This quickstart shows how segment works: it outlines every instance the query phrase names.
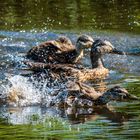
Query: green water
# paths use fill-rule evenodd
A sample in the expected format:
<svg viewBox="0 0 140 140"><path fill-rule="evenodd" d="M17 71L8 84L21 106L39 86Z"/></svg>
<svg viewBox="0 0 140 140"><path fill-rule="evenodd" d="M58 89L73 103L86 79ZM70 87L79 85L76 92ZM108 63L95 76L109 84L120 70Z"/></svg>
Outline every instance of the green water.
<svg viewBox="0 0 140 140"><path fill-rule="evenodd" d="M140 50L140 0L57 0L0 0L0 74L0 91L6 86L9 75L12 76L18 73L18 71L13 64L13 57L15 62L20 61L15 57L22 52L25 53L33 46L48 39L53 39L61 35L67 35L74 43L78 35L82 32L90 35L94 38L98 38L110 40L115 47L116 45L119 49L126 50L132 50L130 51ZM72 109L74 108L63 109L42 107L39 106L25 107L20 108L14 107L9 108L4 106L0 106L0 139L4 140L29 139L57 139L66 139L64 140L72 139L112 139L116 140L121 139L140 139L140 101L134 101L132 102L111 102L108 107ZM105 64L110 70L110 75L105 81L105 85L109 88L116 85L120 85L126 88L132 94L140 96L140 56L114 56L110 55L105 57ZM88 57L85 57L84 65L89 66L90 62Z"/></svg>
<svg viewBox="0 0 140 140"><path fill-rule="evenodd" d="M0 27L4 30L19 30L44 29L49 30L47 29L58 30L84 30L88 31L101 30L124 31L131 32L140 33L140 1L138 0L100 0L102 1L96 0L66 0L68 1L60 0L4 0L6 1L0 0L0 12L1 18L0 16L1 23Z"/></svg>

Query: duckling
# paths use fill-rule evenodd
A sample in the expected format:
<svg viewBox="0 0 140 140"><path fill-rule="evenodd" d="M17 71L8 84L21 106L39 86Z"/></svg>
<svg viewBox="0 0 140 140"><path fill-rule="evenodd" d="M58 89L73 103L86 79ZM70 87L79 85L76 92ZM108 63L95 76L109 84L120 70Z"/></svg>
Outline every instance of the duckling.
<svg viewBox="0 0 140 140"><path fill-rule="evenodd" d="M26 64L31 68L29 69L35 71L39 70L50 69L54 72L61 73L61 72L65 72L68 78L69 77L73 77L79 80L80 81L87 81L92 80L103 79L108 75L109 71L107 68L105 68L103 63L102 56L103 55L107 53L121 54L125 54L121 51L120 51L113 47L113 46L110 42L105 40L105 41L98 39L99 40L95 40L95 41L92 45L91 49L90 56L92 67L92 69L88 69L81 67L77 67L77 65L65 64L46 64L42 63L26 62L24 63Z"/></svg>
<svg viewBox="0 0 140 140"><path fill-rule="evenodd" d="M59 37L58 39L44 42L39 45L32 48L27 52L27 58L29 58L35 61L35 62L52 63L76 63L83 57L83 53L84 49L89 48L90 48L93 43L93 38L87 35L82 35L77 39L76 46L73 45L69 38L65 37Z"/></svg>

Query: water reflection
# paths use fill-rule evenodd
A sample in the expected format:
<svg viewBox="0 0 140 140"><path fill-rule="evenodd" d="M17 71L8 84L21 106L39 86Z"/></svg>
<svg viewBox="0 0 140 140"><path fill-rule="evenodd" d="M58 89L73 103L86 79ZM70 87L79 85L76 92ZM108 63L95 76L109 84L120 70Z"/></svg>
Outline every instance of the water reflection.
<svg viewBox="0 0 140 140"><path fill-rule="evenodd" d="M125 139L131 137L139 138L139 128L140 124L138 120L139 120L139 110L136 109L133 113L133 109L140 104L136 102L134 103L127 103L120 105L115 103L116 109L111 106L105 107L94 108L84 109L77 109L71 108L63 110L56 108L41 108L36 106L32 107L16 108L0 108L0 118L1 138L5 137L6 138L14 139L20 136L24 138L27 137L38 138L42 139L47 138L54 138L58 137L62 139L63 138L68 137L74 139L79 139L79 135L84 139L88 137L95 139L96 138L100 139L109 138L121 138ZM76 125L70 125L74 123Z"/></svg>
<svg viewBox="0 0 140 140"><path fill-rule="evenodd" d="M52 107L47 108L43 108L36 106L32 107L14 108L2 108L0 109L1 115L0 117L3 118L7 118L7 123L12 124L28 124L32 123L32 120L30 118L33 116L37 116L38 119L37 119L36 123L44 120L45 118L50 117L64 118L69 121L70 124L73 124L84 123L88 121L95 121L103 117L107 120L113 123L120 124L118 125L123 125L123 122L127 122L128 121L134 117L134 115L127 114L126 112L117 112L110 106L103 106L92 108L71 108L71 107L63 109L59 108L50 108Z"/></svg>
<svg viewBox="0 0 140 140"><path fill-rule="evenodd" d="M113 123L116 123L120 125L124 123L122 122L127 122L129 119L135 117L130 115L126 114L128 113L121 112L123 113L119 112L114 112L116 111L111 109L113 108L105 106L104 107L88 108L79 109L75 108L75 109L68 108L67 113L68 120L73 124L78 123L83 123L87 121L95 121L99 119L99 117L105 117L105 119Z"/></svg>
<svg viewBox="0 0 140 140"><path fill-rule="evenodd" d="M91 31L96 29L101 30L108 30L127 31L140 33L140 29L139 28L140 24L139 22L140 4L139 0L125 0L121 1L115 0L104 0L100 1L96 0L70 0L64 1L66 0L50 0L46 1L44 0L40 1L36 1L30 0L31 1L23 0L18 1L16 0L5 0L4 2L0 0L0 7L2 7L0 10L1 29L15 30L16 29L21 30L30 29L28 30L35 29L49 29L62 30L66 29L79 30L83 29Z"/></svg>

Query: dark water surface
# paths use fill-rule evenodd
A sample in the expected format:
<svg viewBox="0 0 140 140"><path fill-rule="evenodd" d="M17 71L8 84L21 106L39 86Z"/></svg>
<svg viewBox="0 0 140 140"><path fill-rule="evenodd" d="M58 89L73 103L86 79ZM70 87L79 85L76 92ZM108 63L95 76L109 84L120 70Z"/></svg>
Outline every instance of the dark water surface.
<svg viewBox="0 0 140 140"><path fill-rule="evenodd" d="M62 0L7 0L0 0L0 25L1 29L6 30L27 30L41 29L46 30L50 29L57 30L83 30L94 31L95 29L99 30L124 31L131 32L140 33L140 1L138 0L99 0L66 0L68 1Z"/></svg>
<svg viewBox="0 0 140 140"><path fill-rule="evenodd" d="M20 71L18 66L24 58L23 56L31 47L36 45L43 41L56 38L61 35L67 35L74 43L79 34L84 33L88 34L95 38L108 39L116 47L125 51L140 52L140 0L84 0L69 0L65 1L61 0L47 0L49 1L41 0L0 0L0 79L0 90L1 94L6 94L12 83L12 86L28 95L30 103L39 101L39 95L44 93L37 90L39 89L33 89L31 85L24 78L19 75ZM107 107L88 108L72 109L74 108L61 109L36 106L18 107L12 107L0 106L0 139L6 140L27 139L89 139L140 139L140 101L132 101L130 102L111 102ZM125 87L130 93L135 95L140 96L140 55L127 56L107 55L104 58L105 66L110 69L109 77L100 86L108 88L118 85ZM88 55L83 60L84 65L90 67L90 61ZM35 97L35 93L39 93Z"/></svg>

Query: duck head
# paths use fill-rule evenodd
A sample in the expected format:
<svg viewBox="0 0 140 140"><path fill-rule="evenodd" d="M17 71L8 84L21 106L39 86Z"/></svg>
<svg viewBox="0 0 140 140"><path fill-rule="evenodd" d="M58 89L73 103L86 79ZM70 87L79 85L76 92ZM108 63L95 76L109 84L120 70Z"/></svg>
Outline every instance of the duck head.
<svg viewBox="0 0 140 140"><path fill-rule="evenodd" d="M76 43L77 57L75 61L76 62L83 57L84 54L83 53L85 49L90 48L91 48L92 45L94 41L93 38L87 35L83 35L79 36Z"/></svg>
<svg viewBox="0 0 140 140"><path fill-rule="evenodd" d="M118 54L123 55L124 53L125 52L116 49L109 41L105 40L104 41L99 39L97 40L95 40L93 44L92 44L90 56L92 65L92 68L103 67L103 62L101 56L108 53Z"/></svg>
<svg viewBox="0 0 140 140"><path fill-rule="evenodd" d="M117 101L132 100L139 100L139 98L134 95L128 93L128 91L126 89L119 86L116 86L110 89L104 93L103 94L103 95L99 97L98 102L98 104L106 104L110 101Z"/></svg>
<svg viewBox="0 0 140 140"><path fill-rule="evenodd" d="M115 100L119 101L124 100L138 100L138 97L134 96L136 95L129 94L127 90L126 89L119 86L116 86L107 91L108 92L110 92L112 96L112 99Z"/></svg>
<svg viewBox="0 0 140 140"><path fill-rule="evenodd" d="M91 47L94 41L93 38L88 35L82 35L78 37L76 44L76 48L79 49L86 49Z"/></svg>

